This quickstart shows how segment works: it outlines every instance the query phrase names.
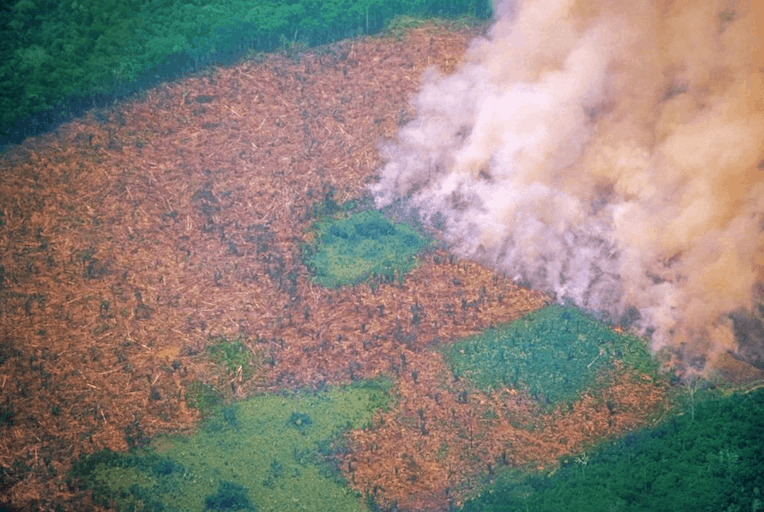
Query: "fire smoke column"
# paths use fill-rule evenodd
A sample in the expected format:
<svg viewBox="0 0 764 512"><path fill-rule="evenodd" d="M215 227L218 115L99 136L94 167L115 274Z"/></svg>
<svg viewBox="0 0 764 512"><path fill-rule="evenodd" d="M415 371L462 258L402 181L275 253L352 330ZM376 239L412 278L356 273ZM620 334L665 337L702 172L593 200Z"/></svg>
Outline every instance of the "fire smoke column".
<svg viewBox="0 0 764 512"><path fill-rule="evenodd" d="M457 254L483 262L517 279L652 334L654 348L679 348L702 364L729 350L737 350L730 313L755 312L753 294L764 277L764 3L754 0L526 0L497 5L498 17L486 37L474 41L456 72L447 76L430 69L414 102L418 117L401 129L397 139L380 147L386 162L371 190L379 207L395 203L418 209L423 218L438 226Z"/></svg>

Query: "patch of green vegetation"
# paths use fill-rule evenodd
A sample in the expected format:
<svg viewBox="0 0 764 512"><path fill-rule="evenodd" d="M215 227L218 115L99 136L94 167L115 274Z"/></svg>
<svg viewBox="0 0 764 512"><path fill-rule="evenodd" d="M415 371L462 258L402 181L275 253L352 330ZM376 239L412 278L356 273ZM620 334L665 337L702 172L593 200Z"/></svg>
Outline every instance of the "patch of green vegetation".
<svg viewBox="0 0 764 512"><path fill-rule="evenodd" d="M220 336L212 339L210 344L207 347L207 351L212 361L224 367L228 375L235 375L240 371L244 379L251 377L259 365L259 359L255 353L245 344L242 338L238 338L234 340L229 340L224 336Z"/></svg>
<svg viewBox="0 0 764 512"><path fill-rule="evenodd" d="M381 34L383 36L393 37L400 42L408 31L425 26L434 25L444 27L450 30L458 30L464 27L472 27L486 24L486 19L491 17L492 8L490 3L472 2L471 7L464 11L454 10L451 14L443 13L443 17L434 17L415 13L403 14L398 14L385 21Z"/></svg>
<svg viewBox="0 0 764 512"><path fill-rule="evenodd" d="M206 420L202 428L209 433L216 433L232 431L238 431L240 425L239 420L238 403L234 403L217 408L209 415L204 419Z"/></svg>
<svg viewBox="0 0 764 512"><path fill-rule="evenodd" d="M234 511L242 510L253 511L257 510L251 503L247 495L247 491L245 487L234 482L222 481L216 494L208 496L205 501L207 508L211 510Z"/></svg>
<svg viewBox="0 0 764 512"><path fill-rule="evenodd" d="M299 431L304 432L312 424L312 420L309 415L303 413L293 412L290 416L286 423L287 426L295 428Z"/></svg>
<svg viewBox="0 0 764 512"><path fill-rule="evenodd" d="M397 278L402 281L404 274L411 270L416 264L415 254L426 245L426 241L410 225L403 223L394 224L382 216L378 210L367 210L348 216L324 219L313 226L317 233L315 245L307 248L304 252L306 264L315 277L315 282L326 287L336 287L358 283L373 275L390 282Z"/></svg>
<svg viewBox="0 0 764 512"><path fill-rule="evenodd" d="M103 450L83 457L73 463L72 469L69 473L70 485L79 481L82 488L92 490L96 503L106 507L112 502L115 510L150 510L160 512L176 509L166 507L161 500L156 499L149 490L157 495L165 493L172 495L174 487L173 480L186 474L185 470L176 462L152 451L146 452L139 456L135 453L120 453L107 450Z"/></svg>
<svg viewBox="0 0 764 512"><path fill-rule="evenodd" d="M562 458L560 469L550 476L509 471L499 473L496 482L478 497L463 505L462 512L546 511L595 512L616 510L625 512L723 511L727 512L764 510L764 464L761 458L764 448L764 388L754 392L709 399L695 404L695 418L687 412L669 419L657 427L628 435L616 442L580 456Z"/></svg>
<svg viewBox="0 0 764 512"><path fill-rule="evenodd" d="M194 437L160 436L153 439L150 446L123 453L106 451L84 456L74 464L70 477L72 485L91 490L100 504L110 504L117 511L149 510L164 512L189 512L213 510L255 510L259 512L326 512L358 512L361 497L347 486L333 462L332 455L342 453L344 433L348 428L362 428L372 420L374 411L386 405L389 399L389 380L362 381L342 388L333 387L323 391L259 396L230 406L215 408Z"/></svg>
<svg viewBox="0 0 764 512"><path fill-rule="evenodd" d="M400 41L405 33L413 29L433 23L431 18L420 17L405 15L397 15L386 21L383 33L383 35L388 35L396 38L396 40Z"/></svg>
<svg viewBox="0 0 764 512"><path fill-rule="evenodd" d="M600 372L612 368L614 360L619 360L635 371L657 375L657 366L644 342L632 336L619 334L575 308L554 305L534 312L521 319L486 330L482 334L460 340L441 349L456 377L465 379L481 390L489 392L496 386L505 386L527 391L542 404L550 405L574 400L579 394L594 385Z"/></svg>

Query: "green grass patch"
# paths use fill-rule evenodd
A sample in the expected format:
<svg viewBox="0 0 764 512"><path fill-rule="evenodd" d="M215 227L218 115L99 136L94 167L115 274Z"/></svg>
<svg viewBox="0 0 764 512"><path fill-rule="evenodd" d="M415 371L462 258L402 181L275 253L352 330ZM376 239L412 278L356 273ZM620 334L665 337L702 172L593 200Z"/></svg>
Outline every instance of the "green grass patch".
<svg viewBox="0 0 764 512"><path fill-rule="evenodd" d="M409 224L389 222L378 210L365 210L351 215L324 219L313 225L316 232L315 244L305 248L304 255L306 264L313 274L315 282L326 287L336 287L358 283L372 276L376 276L385 281L391 282L397 277L399 281L416 265L416 253L428 243Z"/></svg>
<svg viewBox="0 0 764 512"><path fill-rule="evenodd" d="M495 483L461 508L461 512L555 511L581 512L638 511L663 512L688 511L764 511L764 464L761 458L764 448L764 388L755 392L705 400L696 404L695 416L685 413L669 419L656 427L627 435L623 438L586 454L561 458L559 470L550 475L522 473L514 470L499 473Z"/></svg>
<svg viewBox="0 0 764 512"><path fill-rule="evenodd" d="M76 461L70 474L73 485L92 490L98 502L119 511L150 510L157 512L189 512L213 510L255 510L261 512L324 511L355 512L360 510L360 496L346 485L331 456L344 450L343 433L349 428L361 428L369 424L375 411L388 403L390 382L382 380L360 382L343 388L334 387L322 392L304 392L288 395L275 394L255 397L235 404L215 408L194 437L158 436L152 440L150 447L123 453L105 451L83 457Z"/></svg>
<svg viewBox="0 0 764 512"><path fill-rule="evenodd" d="M432 17L421 16L414 13L396 15L385 22L381 35L395 37L399 42L407 32L411 30L430 25L442 26L453 30L457 30L463 27L472 27L486 24L486 12L475 3L472 12L461 14L457 14L456 16Z"/></svg>
<svg viewBox="0 0 764 512"><path fill-rule="evenodd" d="M220 336L212 339L210 344L207 345L207 352L213 362L223 367L226 371L228 375L235 375L240 371L244 379L251 377L258 368L260 364L260 359L244 342L242 338L238 338L234 340L229 340L224 336Z"/></svg>
<svg viewBox="0 0 764 512"><path fill-rule="evenodd" d="M541 403L547 405L571 401L595 383L600 370L609 370L617 359L637 371L656 375L657 366L643 341L632 336L619 334L575 308L555 305L541 309L513 322L497 326L478 335L463 339L440 349L444 354L454 375L466 379L477 388L489 393L497 384L527 391Z"/></svg>

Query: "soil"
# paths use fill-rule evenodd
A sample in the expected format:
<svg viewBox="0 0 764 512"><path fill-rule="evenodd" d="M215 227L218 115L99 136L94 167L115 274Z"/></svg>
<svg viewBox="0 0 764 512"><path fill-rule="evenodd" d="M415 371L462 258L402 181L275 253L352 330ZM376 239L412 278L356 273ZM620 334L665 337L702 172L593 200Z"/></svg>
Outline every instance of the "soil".
<svg viewBox="0 0 764 512"><path fill-rule="evenodd" d="M436 66L448 74L460 60L470 40L486 27L433 22L396 35L356 39L309 50L295 49L248 60L161 85L132 100L65 125L54 133L28 140L0 155L0 492L8 506L26 510L104 510L66 479L73 459L103 449L125 451L160 433L193 431L201 415L186 403L186 387L193 382L210 383L231 400L278 389L332 385L384 374L394 379L395 403L368 429L352 432L341 464L351 485L401 509L434 510L461 503L473 484L502 466L549 467L564 453L580 451L597 439L614 436L643 423L665 408L666 385L613 369L600 396L585 396L568 410L542 414L532 400L511 388L485 396L453 378L439 355L428 348L516 318L550 302L549 296L517 286L504 276L433 248L402 283L364 284L332 290L314 285L300 255L300 245L308 240L316 204L331 196L338 202L363 197L383 161L377 146L415 116L410 101L426 68ZM206 344L218 337L241 338L263 361L253 376L227 375L205 355ZM544 429L523 428L528 421L542 421Z"/></svg>

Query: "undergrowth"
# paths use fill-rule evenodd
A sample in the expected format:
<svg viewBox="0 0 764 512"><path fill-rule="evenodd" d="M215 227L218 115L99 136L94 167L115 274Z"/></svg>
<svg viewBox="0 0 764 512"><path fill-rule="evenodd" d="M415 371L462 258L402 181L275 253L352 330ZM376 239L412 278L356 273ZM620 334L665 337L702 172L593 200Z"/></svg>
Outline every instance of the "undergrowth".
<svg viewBox="0 0 764 512"><path fill-rule="evenodd" d="M657 376L658 367L644 342L630 335L619 334L573 307L566 307L555 305L534 312L516 321L491 328L478 335L463 339L441 349L456 377L465 379L479 389L489 392L498 385L526 391L543 405L551 405L575 400L581 393L596 383L597 377L613 368L616 360L637 372Z"/></svg>
<svg viewBox="0 0 764 512"><path fill-rule="evenodd" d="M213 361L224 368L229 376L233 376L241 372L241 375L245 380L252 376L257 369L260 363L259 358L244 342L243 338L239 338L232 340L228 340L225 336L213 337L207 347L207 352Z"/></svg>
<svg viewBox="0 0 764 512"><path fill-rule="evenodd" d="M325 218L314 224L315 243L304 247L303 257L317 284L330 288L356 284L371 277L375 277L385 282L402 281L405 274L413 268L417 262L415 256L428 242L409 225L404 223L393 223L388 220L377 210L366 210L352 214Z"/></svg>

